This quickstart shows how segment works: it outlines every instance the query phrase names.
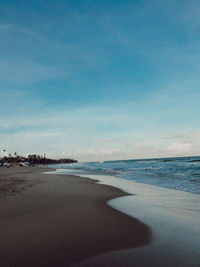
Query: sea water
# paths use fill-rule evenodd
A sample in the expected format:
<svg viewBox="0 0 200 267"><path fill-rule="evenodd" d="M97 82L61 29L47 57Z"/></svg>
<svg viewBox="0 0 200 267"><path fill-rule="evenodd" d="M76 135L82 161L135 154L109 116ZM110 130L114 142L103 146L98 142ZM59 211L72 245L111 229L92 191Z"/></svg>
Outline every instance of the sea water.
<svg viewBox="0 0 200 267"><path fill-rule="evenodd" d="M200 194L200 157L184 157L180 158L168 158L146 159L124 160L107 161L89 162L70 164L62 164L51 166L61 171L69 173L83 176L92 175L98 176L99 175L104 175L127 180L132 180L137 182L142 183L160 186L193 193Z"/></svg>

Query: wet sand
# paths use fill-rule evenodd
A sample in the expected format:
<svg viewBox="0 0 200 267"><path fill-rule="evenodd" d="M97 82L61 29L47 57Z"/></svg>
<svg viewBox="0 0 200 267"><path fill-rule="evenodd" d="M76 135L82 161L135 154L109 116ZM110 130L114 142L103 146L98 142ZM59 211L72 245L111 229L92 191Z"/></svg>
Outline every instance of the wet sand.
<svg viewBox="0 0 200 267"><path fill-rule="evenodd" d="M200 204L200 195L182 191L151 185L136 182L129 180L121 179L109 176L96 175L87 175L88 178L94 179L98 179L100 184L106 184L122 190L131 194L127 196L110 200L107 204L124 213L137 218L150 226L152 230L154 238L148 246L137 248L132 248L118 251L114 251L93 257L74 265L74 267L97 267L112 266L119 267L123 266L130 267L188 267L200 267L200 212L199 208Z"/></svg>
<svg viewBox="0 0 200 267"><path fill-rule="evenodd" d="M150 243L152 234L150 228L138 220L121 213L107 205L106 202L111 199L128 195L120 190L109 186L96 184L93 180L81 178L77 176L68 175L42 174L41 172L49 169L34 167L26 168L0 168L0 186L1 190L0 209L0 266L68 266L75 264L88 258L118 250L144 246ZM109 266L113 266L111 262Z"/></svg>

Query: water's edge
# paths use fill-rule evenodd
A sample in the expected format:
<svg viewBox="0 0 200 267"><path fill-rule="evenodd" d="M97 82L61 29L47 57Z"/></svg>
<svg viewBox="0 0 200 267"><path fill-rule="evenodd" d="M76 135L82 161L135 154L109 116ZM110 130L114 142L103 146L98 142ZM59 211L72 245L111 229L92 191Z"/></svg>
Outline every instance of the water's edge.
<svg viewBox="0 0 200 267"><path fill-rule="evenodd" d="M177 266L199 266L200 261L200 257L199 253L200 249L200 232L199 228L200 222L200 195L182 191L160 187L158 186L139 183L129 180L119 179L111 176L89 175L74 174L71 170L65 170L65 171L57 169L56 171L48 172L52 174L77 175L84 178L88 178L99 181L97 183L111 186L133 195L113 199L107 202L108 205L117 210L141 221L151 227L154 237L153 241L149 246L131 251L131 255L134 256L134 253L152 253L156 256L158 253L164 262L169 258L174 259L177 264L182 264Z"/></svg>

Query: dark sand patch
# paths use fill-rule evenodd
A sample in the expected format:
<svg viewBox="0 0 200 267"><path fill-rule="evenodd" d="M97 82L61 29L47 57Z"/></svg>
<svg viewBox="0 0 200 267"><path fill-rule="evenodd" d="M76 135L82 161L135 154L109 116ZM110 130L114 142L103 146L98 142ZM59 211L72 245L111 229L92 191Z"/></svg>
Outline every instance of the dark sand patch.
<svg viewBox="0 0 200 267"><path fill-rule="evenodd" d="M113 198L127 195L127 194L115 188L103 185L98 185L91 180L69 175L41 174L41 168L31 168L11 170L13 178L21 179L24 187L24 181L36 185L24 189L23 194L18 194L12 198L0 200L0 234L1 238L0 249L0 266L70 266L70 264L104 253L116 250L142 246L147 245L151 240L151 231L149 227L139 221L121 213L113 209L106 204L106 201ZM9 175L9 170L7 170L7 179Z"/></svg>
<svg viewBox="0 0 200 267"><path fill-rule="evenodd" d="M42 182L42 179L33 178L33 179L28 176L28 174L32 172L35 168L19 167L10 167L8 168L4 167L0 167L0 199L5 198L7 198L23 191L27 188L35 185ZM27 174L27 178L23 176Z"/></svg>

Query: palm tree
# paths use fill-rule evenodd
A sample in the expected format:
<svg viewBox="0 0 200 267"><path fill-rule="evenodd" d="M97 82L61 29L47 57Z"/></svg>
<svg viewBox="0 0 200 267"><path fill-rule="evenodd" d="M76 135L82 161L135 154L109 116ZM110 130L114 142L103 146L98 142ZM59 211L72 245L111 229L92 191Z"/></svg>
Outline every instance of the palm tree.
<svg viewBox="0 0 200 267"><path fill-rule="evenodd" d="M2 152L3 157L7 156L6 155L6 149L3 149Z"/></svg>

